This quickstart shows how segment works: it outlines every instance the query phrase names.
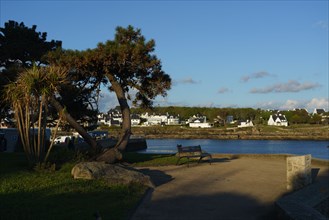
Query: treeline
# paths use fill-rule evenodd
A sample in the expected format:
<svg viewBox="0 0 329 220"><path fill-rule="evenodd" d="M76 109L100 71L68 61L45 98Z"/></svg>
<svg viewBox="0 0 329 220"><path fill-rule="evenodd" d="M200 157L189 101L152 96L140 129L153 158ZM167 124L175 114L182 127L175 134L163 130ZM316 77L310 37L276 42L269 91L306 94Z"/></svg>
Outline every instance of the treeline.
<svg viewBox="0 0 329 220"><path fill-rule="evenodd" d="M251 120L257 124L266 124L271 115L277 113L276 109L272 111L267 110L248 108L220 108L198 107L189 107L171 106L166 107L156 107L147 109L139 108L132 108L131 111L132 113L141 114L147 112L150 114L160 114L179 115L181 120L185 120L189 118L194 115L206 116L208 121L212 122L220 120L226 120L227 116L233 116L233 120L242 121ZM290 124L317 124L324 123L328 124L328 120L323 120L322 116L309 114L305 109L296 109L298 110L285 111L281 111L278 113L285 115L287 119ZM328 116L328 112L324 115Z"/></svg>
<svg viewBox="0 0 329 220"><path fill-rule="evenodd" d="M197 107L187 107L171 106L166 107L155 107L151 109L135 108L131 109L132 113L136 113L139 114L147 112L150 114L166 114L178 116L183 120L187 119L194 115L205 116L208 118L206 119L212 121L218 117L218 116L225 120L227 116L232 115L235 119L240 120L254 119L258 114L258 110L250 108L219 108Z"/></svg>

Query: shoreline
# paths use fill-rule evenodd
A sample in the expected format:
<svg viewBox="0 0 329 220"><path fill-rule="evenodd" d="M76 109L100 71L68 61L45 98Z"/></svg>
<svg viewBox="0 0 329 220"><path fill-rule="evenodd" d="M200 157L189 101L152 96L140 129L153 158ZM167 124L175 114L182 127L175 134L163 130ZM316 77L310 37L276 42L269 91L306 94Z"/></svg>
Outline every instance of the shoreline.
<svg viewBox="0 0 329 220"><path fill-rule="evenodd" d="M299 140L322 141L329 141L329 126L301 126L281 127L259 126L260 127L243 128L229 127L225 128L221 127L217 128L199 128L177 127L163 127L157 126L155 127L133 127L132 130L133 135L141 136L147 139L157 139L161 138L172 139L196 139L241 140Z"/></svg>
<svg viewBox="0 0 329 220"><path fill-rule="evenodd" d="M199 128L193 128L178 126L166 126L132 127L132 136L139 136L148 139L196 139L241 140L292 140L329 141L329 125L321 126L301 126L277 127L261 125L263 126L251 127L247 128L227 127ZM113 128L114 127L108 129L111 136L118 137L121 131L119 127Z"/></svg>
<svg viewBox="0 0 329 220"><path fill-rule="evenodd" d="M203 136L197 135L168 135L163 134L159 135L143 135L143 138L148 139L202 139L223 140L286 140L307 141L329 141L329 138L325 137L303 136L259 136L239 135L233 135L221 136L207 135Z"/></svg>

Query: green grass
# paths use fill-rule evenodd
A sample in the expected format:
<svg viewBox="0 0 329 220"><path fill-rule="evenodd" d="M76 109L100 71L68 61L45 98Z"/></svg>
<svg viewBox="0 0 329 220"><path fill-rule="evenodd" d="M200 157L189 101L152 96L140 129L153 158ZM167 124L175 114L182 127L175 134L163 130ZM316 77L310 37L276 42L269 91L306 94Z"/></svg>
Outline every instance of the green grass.
<svg viewBox="0 0 329 220"><path fill-rule="evenodd" d="M62 164L60 169L54 172L37 172L29 169L24 154L18 153L0 153L0 219L93 219L94 212L99 212L103 219L124 219L135 206L145 192L146 188L139 185L122 186L124 185L109 185L105 182L101 180L74 180L71 176L70 172L74 164L72 163L66 163Z"/></svg>

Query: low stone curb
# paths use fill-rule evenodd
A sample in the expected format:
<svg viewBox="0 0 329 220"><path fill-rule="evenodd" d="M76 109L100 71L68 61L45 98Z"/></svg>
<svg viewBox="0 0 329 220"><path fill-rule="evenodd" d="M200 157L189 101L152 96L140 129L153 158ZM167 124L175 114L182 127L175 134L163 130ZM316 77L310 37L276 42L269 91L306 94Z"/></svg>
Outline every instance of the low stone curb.
<svg viewBox="0 0 329 220"><path fill-rule="evenodd" d="M327 182L318 182L310 185L300 190L286 196L280 199L276 202L276 206L279 212L280 219L306 220L327 220L329 219L314 208L314 207L319 204L323 201L329 198L329 190Z"/></svg>

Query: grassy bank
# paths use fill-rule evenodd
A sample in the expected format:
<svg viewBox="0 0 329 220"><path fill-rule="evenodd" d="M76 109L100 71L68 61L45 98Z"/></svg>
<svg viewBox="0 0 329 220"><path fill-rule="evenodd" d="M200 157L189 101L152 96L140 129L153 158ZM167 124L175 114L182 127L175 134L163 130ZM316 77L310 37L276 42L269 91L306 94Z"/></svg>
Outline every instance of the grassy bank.
<svg viewBox="0 0 329 220"><path fill-rule="evenodd" d="M142 136L149 139L158 138L190 139L251 139L258 140L262 139L269 140L329 140L329 125L294 125L286 127L281 127L262 125L258 125L251 128L238 128L234 126L207 128L191 128L184 126L161 126L139 127L133 127L131 132L135 135ZM117 137L120 131L120 128L116 127L109 128L110 135Z"/></svg>
<svg viewBox="0 0 329 220"><path fill-rule="evenodd" d="M109 185L103 181L99 180L74 180L70 173L74 163L64 163L60 169L53 172L47 171L36 171L27 169L27 163L24 154L16 153L0 153L0 219L78 219L96 219L92 216L97 212L101 215L102 219L125 219L129 213L135 206L142 196L146 188L138 185L122 186L124 185Z"/></svg>

